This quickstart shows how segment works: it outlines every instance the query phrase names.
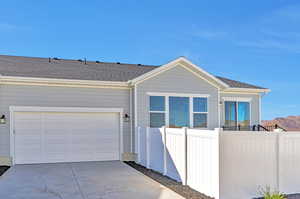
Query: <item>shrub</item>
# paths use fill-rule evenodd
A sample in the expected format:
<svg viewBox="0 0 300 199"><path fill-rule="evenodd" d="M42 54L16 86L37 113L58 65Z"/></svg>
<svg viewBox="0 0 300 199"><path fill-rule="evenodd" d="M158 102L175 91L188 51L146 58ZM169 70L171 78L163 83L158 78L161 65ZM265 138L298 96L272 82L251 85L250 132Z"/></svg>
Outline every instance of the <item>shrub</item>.
<svg viewBox="0 0 300 199"><path fill-rule="evenodd" d="M285 198L284 194L277 192L279 191L274 191L272 192L270 188L271 187L266 187L266 189L262 189L261 192L262 196L263 194L263 199L286 199L286 196Z"/></svg>

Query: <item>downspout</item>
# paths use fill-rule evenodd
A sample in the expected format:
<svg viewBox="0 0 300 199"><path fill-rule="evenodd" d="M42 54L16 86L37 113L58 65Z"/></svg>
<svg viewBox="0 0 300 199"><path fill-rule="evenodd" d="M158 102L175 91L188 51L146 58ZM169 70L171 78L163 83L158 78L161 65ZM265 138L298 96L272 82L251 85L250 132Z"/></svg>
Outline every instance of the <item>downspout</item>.
<svg viewBox="0 0 300 199"><path fill-rule="evenodd" d="M130 108L129 113L131 118L130 119L130 137L131 143L130 148L130 152L133 153L133 133L132 122L133 124L132 119L132 89L130 86L130 90L129 95L130 93L129 100L129 110Z"/></svg>
<svg viewBox="0 0 300 199"><path fill-rule="evenodd" d="M130 86L130 108L131 122L130 126L131 132L131 153L135 153L136 149L137 148L133 146L136 145L135 140L136 140L135 136L136 136L135 132L137 128L137 107L136 94L137 96L136 89L136 84L133 84L132 81L128 81L128 85ZM134 114L134 117L131 115ZM134 147L134 151L133 149ZM132 93L133 92L135 93Z"/></svg>
<svg viewBox="0 0 300 199"><path fill-rule="evenodd" d="M134 132L135 140L137 140L136 137L137 133L136 135L137 126L138 128L137 123L137 87L135 83L134 85ZM135 148L136 154L137 152L137 148L136 146ZM135 146L138 144L136 143L135 143Z"/></svg>
<svg viewBox="0 0 300 199"><path fill-rule="evenodd" d="M267 93L268 92L264 92L260 94L259 97L259 123L261 126L261 119L262 117L261 118L262 112L262 108L261 103L262 97L264 97Z"/></svg>
<svg viewBox="0 0 300 199"><path fill-rule="evenodd" d="M220 88L218 88L218 128L221 128L221 109L220 111L221 107L220 94Z"/></svg>

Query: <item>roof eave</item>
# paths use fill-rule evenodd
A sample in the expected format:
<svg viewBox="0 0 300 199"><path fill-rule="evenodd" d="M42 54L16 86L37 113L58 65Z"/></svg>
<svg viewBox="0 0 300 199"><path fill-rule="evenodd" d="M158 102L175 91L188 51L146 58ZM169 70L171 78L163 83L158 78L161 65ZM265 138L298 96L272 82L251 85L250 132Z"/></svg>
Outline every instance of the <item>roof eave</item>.
<svg viewBox="0 0 300 199"><path fill-rule="evenodd" d="M47 78L30 77L10 76L4 76L0 75L0 84L11 84L26 85L30 84L47 85L52 85L71 86L71 85L80 87L81 86L89 86L91 87L104 86L111 87L109 86L116 87L121 87L128 88L128 85L129 86L127 82L115 81L107 81L87 80L67 79Z"/></svg>
<svg viewBox="0 0 300 199"><path fill-rule="evenodd" d="M266 88L239 88L232 87L222 90L225 92L244 92L248 93L246 92L253 93L267 93L271 92L271 90Z"/></svg>

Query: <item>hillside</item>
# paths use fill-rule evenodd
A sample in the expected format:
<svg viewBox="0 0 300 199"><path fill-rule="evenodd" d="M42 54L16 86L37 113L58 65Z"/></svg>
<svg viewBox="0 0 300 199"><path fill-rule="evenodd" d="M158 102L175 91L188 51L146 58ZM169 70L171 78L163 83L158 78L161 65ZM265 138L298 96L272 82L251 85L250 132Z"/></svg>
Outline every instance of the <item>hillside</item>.
<svg viewBox="0 0 300 199"><path fill-rule="evenodd" d="M266 120L262 121L262 124L265 126L271 126L277 124L282 127L288 130L289 131L300 131L300 116L290 116L283 118L283 117L272 119L274 120Z"/></svg>

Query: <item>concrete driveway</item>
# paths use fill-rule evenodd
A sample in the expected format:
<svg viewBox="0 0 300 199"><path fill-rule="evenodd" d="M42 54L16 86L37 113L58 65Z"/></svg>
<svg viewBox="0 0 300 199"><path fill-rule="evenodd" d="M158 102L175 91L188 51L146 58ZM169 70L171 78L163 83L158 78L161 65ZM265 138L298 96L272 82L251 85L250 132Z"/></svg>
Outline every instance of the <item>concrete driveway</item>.
<svg viewBox="0 0 300 199"><path fill-rule="evenodd" d="M95 162L73 163L44 164L28 165L18 165L14 166L0 178L0 198L11 199L109 199L168 199L183 199L179 195L142 174L125 164L119 161L111 161L109 162Z"/></svg>

